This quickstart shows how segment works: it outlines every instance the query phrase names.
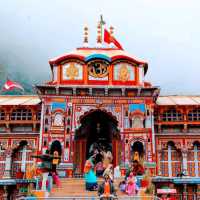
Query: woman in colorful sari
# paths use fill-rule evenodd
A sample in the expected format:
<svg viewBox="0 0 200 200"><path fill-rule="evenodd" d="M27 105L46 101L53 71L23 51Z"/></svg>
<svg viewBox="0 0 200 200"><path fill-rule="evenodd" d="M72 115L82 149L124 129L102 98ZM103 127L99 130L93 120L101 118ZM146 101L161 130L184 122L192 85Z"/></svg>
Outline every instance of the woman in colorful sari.
<svg viewBox="0 0 200 200"><path fill-rule="evenodd" d="M128 178L127 179L127 184L126 193L131 196L131 195L135 195L136 193L136 180L132 172L131 172Z"/></svg>
<svg viewBox="0 0 200 200"><path fill-rule="evenodd" d="M85 177L85 182L86 190L92 191L96 190L98 186L97 182L97 178L95 173L93 159L95 158L91 157L86 161L84 169Z"/></svg>

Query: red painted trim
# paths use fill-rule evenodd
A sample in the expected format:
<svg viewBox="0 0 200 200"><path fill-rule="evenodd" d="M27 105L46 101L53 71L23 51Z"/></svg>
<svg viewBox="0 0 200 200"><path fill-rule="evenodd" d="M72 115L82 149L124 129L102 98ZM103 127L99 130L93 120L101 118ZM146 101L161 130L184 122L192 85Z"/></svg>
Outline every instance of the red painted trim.
<svg viewBox="0 0 200 200"><path fill-rule="evenodd" d="M69 85L78 84L82 85L84 82L84 80L61 80L61 84L65 84Z"/></svg>
<svg viewBox="0 0 200 200"><path fill-rule="evenodd" d="M97 80L88 80L88 85L91 85L89 84L94 85L108 85L109 84L109 80L105 81Z"/></svg>
<svg viewBox="0 0 200 200"><path fill-rule="evenodd" d="M103 50L108 51L113 50L111 51L118 50L124 51L118 48L98 48L84 47L80 47L78 48L76 49L79 50Z"/></svg>
<svg viewBox="0 0 200 200"><path fill-rule="evenodd" d="M84 56L82 56L75 54L67 54L69 55L64 55L55 59L50 60L49 63L51 66L55 64L55 65L58 64L67 59L71 59L69 58L74 59L72 58L77 59L78 59L82 61L84 61Z"/></svg>
<svg viewBox="0 0 200 200"><path fill-rule="evenodd" d="M119 55L111 57L112 61L113 62L117 60L123 59L131 61L137 64L147 64L147 63L143 61L137 60L135 58L124 55Z"/></svg>
<svg viewBox="0 0 200 200"><path fill-rule="evenodd" d="M115 85L124 85L122 86L126 85L130 86L131 85L137 85L136 81L135 80L133 81L125 81L127 82L119 81L115 81L113 80L112 84Z"/></svg>

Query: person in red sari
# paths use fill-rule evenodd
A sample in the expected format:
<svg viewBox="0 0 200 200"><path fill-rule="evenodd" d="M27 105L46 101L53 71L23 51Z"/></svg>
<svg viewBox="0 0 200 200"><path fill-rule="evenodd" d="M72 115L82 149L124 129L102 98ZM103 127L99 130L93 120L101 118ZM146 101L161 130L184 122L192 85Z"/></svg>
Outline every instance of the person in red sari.
<svg viewBox="0 0 200 200"><path fill-rule="evenodd" d="M133 161L133 166L132 171L134 176L141 175L143 175L145 171L144 172L144 167L136 160Z"/></svg>

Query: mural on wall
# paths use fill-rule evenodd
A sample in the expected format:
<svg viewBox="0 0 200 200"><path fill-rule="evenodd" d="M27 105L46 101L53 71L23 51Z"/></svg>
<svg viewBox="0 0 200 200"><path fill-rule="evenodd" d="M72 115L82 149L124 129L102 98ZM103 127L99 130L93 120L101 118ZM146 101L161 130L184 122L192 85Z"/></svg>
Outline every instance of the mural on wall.
<svg viewBox="0 0 200 200"><path fill-rule="evenodd" d="M135 79L134 67L131 65L127 63L118 63L120 64L116 64L114 67L114 80L123 81L121 82L130 81L134 81Z"/></svg>
<svg viewBox="0 0 200 200"><path fill-rule="evenodd" d="M71 63L67 63L63 65L63 80L82 80L83 78L83 65L80 64L75 62L69 62Z"/></svg>
<svg viewBox="0 0 200 200"><path fill-rule="evenodd" d="M66 104L65 99L58 99L58 100L51 103L52 120L52 125L53 127L57 127L64 128L64 113L66 110Z"/></svg>

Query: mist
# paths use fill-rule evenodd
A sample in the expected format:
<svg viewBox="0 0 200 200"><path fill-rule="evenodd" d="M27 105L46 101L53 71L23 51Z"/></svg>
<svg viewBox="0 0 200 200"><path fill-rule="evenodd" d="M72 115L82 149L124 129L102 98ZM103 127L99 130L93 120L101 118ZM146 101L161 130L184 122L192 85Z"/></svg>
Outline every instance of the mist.
<svg viewBox="0 0 200 200"><path fill-rule="evenodd" d="M99 1L95 0L56 0L1 0L0 3L0 65L2 69L6 71L5 75L1 75L0 85L3 81L8 76L14 79L20 79L19 77L23 77L30 85L44 82L50 80L50 68L48 62L50 59L73 50L77 47L81 47L83 38L83 27L86 23L89 28L89 43L94 47L97 32L96 27L100 15L102 13L107 26L114 26L114 34L125 50L139 58L146 60L149 64L149 69L146 77L146 81L150 81L155 85L161 87L161 94L167 94L196 95L200 94L200 88L199 69L200 58L199 54L200 50L200 28L199 24L200 14L199 10L200 4L199 0L170 0L166 1L158 0L103 0ZM15 74L20 74L17 78Z"/></svg>

